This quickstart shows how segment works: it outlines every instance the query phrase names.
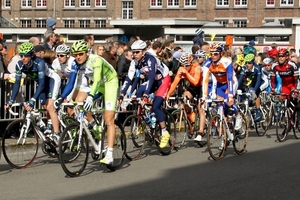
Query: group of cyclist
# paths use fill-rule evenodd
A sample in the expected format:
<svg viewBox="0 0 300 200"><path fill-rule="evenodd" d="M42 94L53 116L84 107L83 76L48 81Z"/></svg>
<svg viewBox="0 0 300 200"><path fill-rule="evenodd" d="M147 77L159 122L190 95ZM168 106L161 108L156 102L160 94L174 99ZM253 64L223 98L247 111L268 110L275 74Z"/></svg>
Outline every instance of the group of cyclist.
<svg viewBox="0 0 300 200"><path fill-rule="evenodd" d="M289 59L289 52L284 48L278 50L278 61L268 57L264 59L261 66L255 63L255 51L244 52L242 61L237 62L226 54L223 43L214 42L193 48L192 53L186 52L182 53L178 60L179 66L175 74L170 73L168 66L152 51L148 51L148 46L145 41L137 40L130 47L133 53L133 59L130 64L127 76L121 88L119 86L117 71L105 60L100 56L89 53L89 44L82 39L73 43L71 48L64 44L59 45L52 53L47 54L42 58L35 56L34 45L28 42L21 44L18 50L21 60L16 64L15 81L10 99L6 104L6 108L10 107L14 101L19 90L22 73L37 81L37 87L33 96L24 106L28 112L35 107L36 102L39 98L42 105L46 108L53 127L50 136L57 140L60 136L59 122L56 111L63 102L73 101L84 102L83 108L89 112L93 106L93 101L103 93L105 109L104 119L107 126L108 140L108 148L105 156L99 163L108 164L113 163L113 146L116 133L114 119L117 103L136 90L136 97L141 99L142 104L152 101L152 109L161 129L160 149L168 145L170 134L166 127L165 116L161 105L175 93L191 99L196 98L200 118L198 131L194 137L194 141L201 141L204 133L205 115L202 106L207 98L216 98L225 99L225 105L233 108L236 115L235 131L242 127L242 119L235 103L235 99L237 90L251 93L251 97L256 107L254 117L255 121L261 120L259 93L264 90L289 94L298 87L298 66ZM67 78L68 82L60 94L61 77ZM87 119L92 126L95 124L91 115L87 113ZM182 82L182 92L178 92L177 85ZM138 85L143 80L142 84Z"/></svg>

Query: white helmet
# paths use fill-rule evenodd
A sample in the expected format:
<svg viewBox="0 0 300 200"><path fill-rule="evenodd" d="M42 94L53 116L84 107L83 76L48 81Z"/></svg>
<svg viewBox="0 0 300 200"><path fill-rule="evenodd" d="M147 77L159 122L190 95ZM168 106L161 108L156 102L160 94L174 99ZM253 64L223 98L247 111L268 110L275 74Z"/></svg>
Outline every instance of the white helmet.
<svg viewBox="0 0 300 200"><path fill-rule="evenodd" d="M133 43L131 46L131 49L134 50L142 50L146 49L147 45L146 42L145 42L141 40L137 40L134 42Z"/></svg>
<svg viewBox="0 0 300 200"><path fill-rule="evenodd" d="M70 52L70 47L64 44L60 44L62 45L57 46L56 51L55 49L56 53L58 53L69 54Z"/></svg>
<svg viewBox="0 0 300 200"><path fill-rule="evenodd" d="M195 52L194 57L199 58L205 58L206 56L206 52L202 50L199 50Z"/></svg>
<svg viewBox="0 0 300 200"><path fill-rule="evenodd" d="M272 64L273 61L272 58L267 57L267 59L266 57L263 61L263 64L266 65Z"/></svg>

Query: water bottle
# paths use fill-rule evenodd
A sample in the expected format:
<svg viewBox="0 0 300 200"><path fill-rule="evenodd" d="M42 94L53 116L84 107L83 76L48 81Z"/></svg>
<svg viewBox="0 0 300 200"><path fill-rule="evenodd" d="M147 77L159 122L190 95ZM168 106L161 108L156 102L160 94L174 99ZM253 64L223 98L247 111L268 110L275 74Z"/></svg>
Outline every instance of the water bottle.
<svg viewBox="0 0 300 200"><path fill-rule="evenodd" d="M152 115L151 118L150 123L152 128L155 128L156 120L155 115Z"/></svg>

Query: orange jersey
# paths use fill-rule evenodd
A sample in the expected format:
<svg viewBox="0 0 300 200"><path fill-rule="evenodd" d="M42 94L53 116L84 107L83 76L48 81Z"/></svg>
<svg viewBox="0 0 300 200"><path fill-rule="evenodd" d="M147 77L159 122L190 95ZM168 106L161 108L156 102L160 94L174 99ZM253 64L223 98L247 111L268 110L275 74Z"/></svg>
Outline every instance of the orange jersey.
<svg viewBox="0 0 300 200"><path fill-rule="evenodd" d="M197 87L202 85L202 70L199 64L197 63L193 63L189 66L191 66L189 70L186 70L185 67L181 66L178 70L176 75L172 83L169 91L167 95L169 97L174 91L176 87L182 78L186 78L193 86Z"/></svg>

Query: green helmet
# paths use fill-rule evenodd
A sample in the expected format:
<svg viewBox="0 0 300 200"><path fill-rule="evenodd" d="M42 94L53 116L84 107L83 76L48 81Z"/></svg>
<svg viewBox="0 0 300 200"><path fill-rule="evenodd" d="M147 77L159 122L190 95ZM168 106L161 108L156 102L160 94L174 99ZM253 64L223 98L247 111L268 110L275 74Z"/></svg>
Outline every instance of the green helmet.
<svg viewBox="0 0 300 200"><path fill-rule="evenodd" d="M87 52L89 48L87 42L83 40L79 40L79 41L74 42L72 46L71 51L72 53L81 52Z"/></svg>
<svg viewBox="0 0 300 200"><path fill-rule="evenodd" d="M244 58L244 61L247 62L253 62L255 57L255 55L251 53L247 54Z"/></svg>
<svg viewBox="0 0 300 200"><path fill-rule="evenodd" d="M21 44L18 49L18 53L21 54L28 54L26 55L30 54L34 54L33 53L34 46L33 43L29 42L25 42Z"/></svg>

